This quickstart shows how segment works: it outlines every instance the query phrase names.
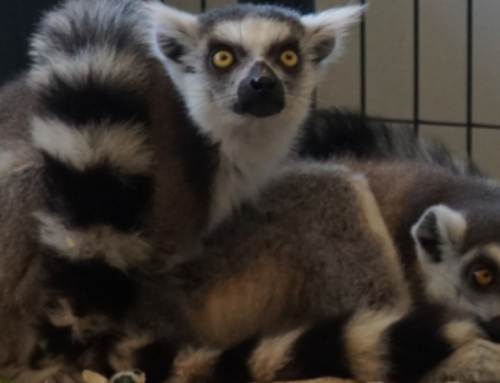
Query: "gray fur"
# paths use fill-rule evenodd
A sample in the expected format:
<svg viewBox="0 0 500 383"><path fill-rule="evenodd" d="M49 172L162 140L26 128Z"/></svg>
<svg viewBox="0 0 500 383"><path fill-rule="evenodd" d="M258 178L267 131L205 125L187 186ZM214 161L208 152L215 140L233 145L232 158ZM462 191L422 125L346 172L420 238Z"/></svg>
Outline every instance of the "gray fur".
<svg viewBox="0 0 500 383"><path fill-rule="evenodd" d="M32 47L30 54L36 65L50 64L53 59L62 55L70 56L79 54L86 49L100 47L107 45L118 50L128 50L140 55L145 48L145 42L150 22L140 6L140 0L106 0L105 2L96 0L69 2L46 14L39 25L38 30L31 43ZM110 9L114 9L114 13L110 13Z"/></svg>
<svg viewBox="0 0 500 383"><path fill-rule="evenodd" d="M248 5L235 5L217 8L200 16L200 29L202 34L210 33L214 26L222 22L229 21L240 21L244 18L264 18L291 26L297 37L304 35L304 27L300 21L300 14L292 9L282 8L267 5L257 6L246 4Z"/></svg>

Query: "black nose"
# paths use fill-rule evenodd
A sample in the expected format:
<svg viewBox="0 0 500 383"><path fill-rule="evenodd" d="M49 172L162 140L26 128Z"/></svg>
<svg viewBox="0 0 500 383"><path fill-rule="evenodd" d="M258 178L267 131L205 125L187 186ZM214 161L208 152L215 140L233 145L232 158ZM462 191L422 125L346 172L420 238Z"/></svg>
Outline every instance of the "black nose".
<svg viewBox="0 0 500 383"><path fill-rule="evenodd" d="M248 76L240 83L238 91L238 99L233 108L236 113L241 114L247 113L257 117L267 117L278 113L285 107L285 101L283 85L269 66L264 63L260 62L253 66Z"/></svg>
<svg viewBox="0 0 500 383"><path fill-rule="evenodd" d="M276 87L277 83L277 81L276 77L257 77L259 78L254 78L250 81L250 85L255 91L259 92L263 92L272 90Z"/></svg>

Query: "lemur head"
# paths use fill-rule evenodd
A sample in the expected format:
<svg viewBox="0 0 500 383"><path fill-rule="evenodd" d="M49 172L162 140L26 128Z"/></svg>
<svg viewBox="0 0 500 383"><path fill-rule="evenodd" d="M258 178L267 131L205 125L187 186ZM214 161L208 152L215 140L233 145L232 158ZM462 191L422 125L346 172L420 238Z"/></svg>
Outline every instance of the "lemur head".
<svg viewBox="0 0 500 383"><path fill-rule="evenodd" d="M340 41L348 26L358 19L364 8L357 6L348 6L302 17L294 11L280 7L248 5L232 6L216 9L202 15L194 15L157 3L148 4L154 20L153 34L155 55L160 58L185 101L191 115L201 128L215 136L225 133L216 131L225 127L275 127L300 124L309 111L313 91L319 80L322 67L333 59L340 48Z"/></svg>
<svg viewBox="0 0 500 383"><path fill-rule="evenodd" d="M437 301L450 307L473 315L484 321L500 321L500 216L499 201L490 200L474 201L463 209L456 210L444 205L439 205L429 208L412 228L412 235L415 242L419 262L424 276L427 293L430 299Z"/></svg>

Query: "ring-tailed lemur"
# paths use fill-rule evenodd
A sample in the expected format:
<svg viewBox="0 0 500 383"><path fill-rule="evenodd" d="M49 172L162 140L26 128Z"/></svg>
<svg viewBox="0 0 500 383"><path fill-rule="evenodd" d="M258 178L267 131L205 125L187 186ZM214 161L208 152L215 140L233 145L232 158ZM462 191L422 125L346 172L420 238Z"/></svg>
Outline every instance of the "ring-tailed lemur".
<svg viewBox="0 0 500 383"><path fill-rule="evenodd" d="M353 6L302 17L283 8L239 6L195 16L158 4L144 4L138 0L71 1L46 16L32 42L31 54L34 62L27 76L3 90L1 145L12 159L6 166L14 167L21 163L43 164L42 183L25 182L37 199L38 223L28 220L27 233L39 224L42 249L32 237L28 247L46 263L43 274L56 292L68 298L74 313L52 316L57 307L47 308L51 315L48 327L42 327L47 337L30 362L33 367L45 366L45 356L53 353L53 330L67 341L93 335L73 322L77 316L101 323L107 315L118 319L136 295L137 286L130 271L150 258L163 270L166 263L179 261L198 238L202 227L212 228L243 200L252 198L287 153L310 106L311 96L323 66L334 57L345 29L359 17L362 7ZM165 75L157 58L167 67L169 76ZM62 334L71 329L77 333Z"/></svg>
<svg viewBox="0 0 500 383"><path fill-rule="evenodd" d="M34 353L30 355L31 362L33 367L42 369L48 367L44 363L51 358L61 358L63 355L67 357L71 357L75 355L64 354L64 350L65 351L71 350L76 353L75 357L79 357L81 352L83 352L85 344L80 338L73 336L76 335L70 332L71 328L69 328L71 322L64 322L60 317L61 321L56 323L50 323L54 326L48 329L47 334L58 335L51 337L47 336L47 338L43 344L37 346L39 347L34 349ZM352 197L358 195L358 193L366 196L370 195L366 188L361 187L362 191L361 193L358 186L355 186L360 182L351 182L352 180L349 174L346 178L347 181L343 183L340 176L338 180L333 178L329 180L331 182L336 181L334 183L344 187L344 195L348 194L349 198L344 199L347 201L354 199ZM448 335L445 336L446 339L442 340L445 345L448 345L448 342L450 342L455 345L456 345L455 341L459 342L464 341L469 339L463 338L464 334L467 336L472 336L476 334L477 329L472 327L466 327L464 332L458 332L458 336L454 330L456 326L456 323L447 323L445 327L448 328L449 326L452 330L451 338L447 338ZM128 164L126 161L123 163L119 161L116 163L112 163L112 165L117 166L119 170L123 171L125 169L124 175L126 176L118 181L124 181L122 180L128 181L127 175L133 174L132 181L135 181L135 172L136 168L132 167L132 169L128 168ZM360 213L361 218L362 216L361 222L366 223L365 219L372 223L373 223L367 215L368 215L374 212L370 210L365 210L367 207L360 203L361 206L354 204L354 207L358 207L362 213ZM369 231L366 233L367 237L366 239L368 243L372 245L376 244L376 240L375 243L373 237L374 235L377 239L381 234L377 231L381 229L377 229L376 231L374 226L372 226L372 230L376 232L375 234ZM147 151L142 151L143 147L139 145L139 147L133 147L132 153L139 154L139 157L146 159L145 163L147 164ZM382 243L386 246L381 248L376 247L377 251L381 253L388 250L388 254L393 254L393 250L391 251L390 241L386 241ZM68 238L63 238L70 249L73 249L76 244L72 234L67 237ZM88 157L83 156L84 164L92 163L92 161L98 160L102 160L102 157L98 156L94 157L92 155ZM103 148L99 147L100 150L99 155L106 157L110 155L109 148L105 146ZM355 214L350 214L349 216L356 218L352 221L352 225L359 228L359 215ZM132 227L136 228L137 222L136 220L138 215L132 214L132 218L127 222L133 222ZM116 349L119 355L123 351L123 345L122 341L119 341ZM110 359L110 363L124 363L120 358L115 356L115 358ZM71 104L78 112L78 107L87 104L83 103L73 103ZM143 116L139 113L135 112L133 114L133 118L139 118L139 122ZM358 237L355 239L359 242L356 242L356 246L361 246L358 248L362 250L360 238ZM53 190L65 190L64 184L62 185L55 185L59 186ZM78 335L84 335L84 340L86 336L92 339L92 334L85 333L81 334L75 334ZM146 355L150 355L152 354L151 350L155 350L154 345L151 349L147 349ZM442 358L447 355L447 351L442 354L438 355L438 358ZM110 111L105 111L105 116L109 117L114 118L114 114L112 115L106 114ZM65 118L68 116L64 116L64 110L74 112L74 109L64 109L62 114ZM49 180L53 180L51 182L57 181L61 181L59 178L55 179L51 177ZM238 303L240 300L238 294L236 294L236 302ZM308 314L312 316L319 315L313 313L314 310ZM58 114L61 112L57 110L55 114L59 117L62 116ZM458 325L459 329L462 329L462 321ZM136 133L132 126L131 132L132 136L135 132ZM156 321L165 320L164 318L156 318ZM115 160L116 159L123 159L123 157L118 158L113 156L111 157ZM409 323L412 327L415 323L410 320ZM425 365L420 365L420 368L425 368L429 366ZM387 239L387 236L382 233L381 237ZM64 27L64 22L58 19L57 18L57 22L61 22ZM83 134L83 140L87 139L87 135ZM102 111L96 107L96 112L99 113ZM89 81L89 85L94 85L93 81ZM110 217L109 215L105 215L105 219L109 219ZM97 140L104 145L105 141L104 139L103 141ZM134 190L136 189L132 189L132 197L138 197L133 195ZM126 187L131 184L125 181ZM88 139L93 140L96 138L93 136ZM360 230L357 230L359 234L364 233ZM53 170L59 170L56 165ZM158 315L158 310L152 313ZM330 189L326 188L325 191L333 190L335 189ZM429 330L424 326L423 331ZM278 283L278 290L280 290L279 280ZM196 296L193 301L196 305ZM408 317L405 316L404 319L408 321ZM141 354L142 358L145 359L144 354ZM189 297L190 290L186 293ZM361 202L365 201L361 196ZM226 290L222 286L223 293ZM215 300L216 308L217 306L217 299ZM250 273L250 278L252 277L253 273ZM464 348L469 344L466 342ZM110 99L106 97L105 100L107 101ZM55 111L49 110L52 114ZM376 218L377 215L376 211L374 217ZM49 100L52 95L48 95ZM84 119L87 118L84 114L83 116ZM141 122L147 123L147 121L145 120ZM136 143L140 141L132 140ZM47 149L46 153L51 153ZM353 202L357 202L356 197ZM102 217L97 216L97 218L102 219ZM195 267L199 268L200 266L199 264ZM77 279L76 282L83 281ZM164 367L168 370L168 365ZM94 72L90 71L88 72L91 74ZM126 94L126 88L123 94ZM127 172L131 170L133 171L131 173ZM111 216L111 218L116 218L115 216ZM142 341L147 343L146 339ZM432 360L432 363L435 363L435 360ZM93 98L91 97L88 99L93 100ZM338 246L343 243L339 242ZM183 266L188 269L189 271L189 267ZM218 327L222 324L219 322ZM477 343L471 342L472 345ZM64 69L60 69L65 73ZM128 128L124 130L128 132ZM105 277L109 277L108 273ZM215 298L219 295L215 294ZM87 22L87 19L82 19ZM227 54L226 57L223 61L227 59ZM85 149L85 144L82 148ZM364 191L368 194L363 194ZM358 210L354 209L355 213ZM96 269L93 269L94 274ZM203 336L203 335L200 331L200 335ZM125 339L123 342L128 342ZM103 116L98 114L101 118ZM138 213L133 211L132 211L132 213ZM73 318L66 318L70 320ZM142 343L138 341L137 344ZM47 185L52 186L50 183ZM69 98L68 96L68 100L72 100ZM63 155L61 158L65 158ZM88 160L90 162L84 162ZM76 166L76 167L78 171L78 166ZM117 185L121 187L123 185ZM123 213L118 211L117 213ZM337 218L340 215L336 215ZM97 219L94 216L93 219ZM122 221L116 221L120 223ZM330 235L330 231L326 231L329 233ZM350 237L346 237L347 240ZM175 275L171 276L175 278ZM73 282L72 280L67 282ZM242 290L236 290L237 292ZM241 301L242 304L245 301ZM405 323L403 320L403 326ZM433 328L432 331L436 331ZM317 373L320 373L319 369ZM87 26L86 22L84 25ZM96 79L98 82L99 78ZM346 220L350 223L351 221ZM347 227L350 228L349 224ZM249 307L252 308L251 304ZM406 327L402 330L407 329ZM363 225L362 227L366 229ZM398 326L400 323L398 321ZM144 181L147 183L147 180ZM342 189L339 191L342 192ZM467 326L467 323L464 325ZM74 27L73 25L70 27ZM341 175L345 173L341 173ZM278 266L280 265L278 262ZM263 267L267 267L267 265ZM224 296L223 294L220 296ZM209 303L212 301L208 301ZM464 349L462 348L460 351ZM150 362L149 360L146 362ZM44 147L43 145L40 146ZM380 259L383 260L384 258ZM228 354L232 355L231 353ZM72 91L72 89L69 90ZM114 111L114 109L111 110ZM95 116L92 117L95 118ZM43 127L43 121L42 124ZM306 171L309 172L309 170ZM300 196L299 201L301 197ZM328 229L328 227L325 228ZM228 286L231 287L231 285ZM314 287L314 285L311 286Z"/></svg>
<svg viewBox="0 0 500 383"><path fill-rule="evenodd" d="M48 190L47 212L39 215L42 242L58 254L57 268L65 270L60 276L61 283L78 296L79 285L71 275L72 261L86 262L86 279L102 286L101 276L108 274L117 287L102 295L92 286L80 298L87 301L102 301L101 310L113 301L115 306L126 306L120 298L133 288L119 270L127 270L146 260L152 252L161 253L169 247L182 254L182 246L192 246L192 230L206 209L209 228L223 220L236 205L256 195L292 146L299 128L309 111L312 93L325 63L331 60L346 28L358 18L362 8L353 6L302 17L292 11L275 7L243 6L231 7L196 16L156 3L145 5L139 1L95 0L69 3L46 16L32 42L33 64L27 80L40 102L32 123L33 141L43 156ZM171 220L173 236L156 235L156 222L185 213L181 221ZM163 61L176 89L167 87L150 55ZM175 110L167 114L157 111L164 108ZM176 243L176 231L185 243ZM175 101L177 91L183 102ZM183 112L183 104L193 124Z"/></svg>
<svg viewBox="0 0 500 383"><path fill-rule="evenodd" d="M214 178L210 219L212 224L219 222L242 200L254 197L272 173L277 163L287 155L310 108L312 94L322 75L325 65L333 60L341 46L341 40L347 28L359 18L363 8L355 6L327 10L319 14L300 17L294 11L268 6L241 6L216 9L199 17L175 10L156 2L149 6L155 20L154 31L155 55L161 58L170 76L182 95L191 116L212 144L219 147L218 171Z"/></svg>

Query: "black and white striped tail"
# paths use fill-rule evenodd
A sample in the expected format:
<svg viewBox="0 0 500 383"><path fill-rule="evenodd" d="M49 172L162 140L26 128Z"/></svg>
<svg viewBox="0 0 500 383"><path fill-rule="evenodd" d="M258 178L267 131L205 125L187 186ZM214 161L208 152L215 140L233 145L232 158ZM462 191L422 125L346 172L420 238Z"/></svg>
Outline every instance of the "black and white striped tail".
<svg viewBox="0 0 500 383"><path fill-rule="evenodd" d="M152 154L149 144L150 117L146 93L148 86L148 46L144 42L149 32L149 23L139 0L87 0L69 2L46 15L32 41L31 55L34 61L27 80L39 99L39 109L32 121L32 135L34 144L42 153L45 163L45 181L48 192L46 210L38 215L41 227L41 242L54 253L54 280L86 301L106 305L121 300L131 288L124 272L148 258L148 242L143 237L142 219L153 192L153 182L150 172Z"/></svg>
<svg viewBox="0 0 500 383"><path fill-rule="evenodd" d="M268 382L302 380L331 377L364 381L385 381L405 383L419 382L427 374L461 347L474 340L482 338L483 334L476 324L466 320L448 320L443 311L434 307L422 307L406 313L377 311L331 318L313 326L302 328L274 337L261 340L252 339L221 352L207 349L187 350L179 355L174 365L172 381L195 382L204 381L222 383Z"/></svg>
<svg viewBox="0 0 500 383"><path fill-rule="evenodd" d="M480 172L475 164L469 159L460 159L452 154L439 142L421 138L415 134L412 127L402 125L398 126L368 118L360 113L329 108L314 110L310 115L304 126L302 137L298 144L297 151L300 156L320 160L331 158L348 157L363 160L409 160L431 165L439 166L463 175L479 175Z"/></svg>

